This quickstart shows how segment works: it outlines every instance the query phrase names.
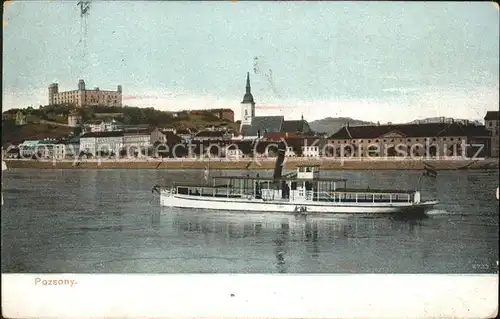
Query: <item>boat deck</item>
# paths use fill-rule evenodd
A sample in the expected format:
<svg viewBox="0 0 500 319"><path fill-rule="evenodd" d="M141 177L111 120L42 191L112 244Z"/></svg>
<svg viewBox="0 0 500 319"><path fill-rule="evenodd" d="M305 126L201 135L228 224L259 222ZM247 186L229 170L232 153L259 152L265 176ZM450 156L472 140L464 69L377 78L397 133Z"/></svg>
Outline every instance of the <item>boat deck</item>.
<svg viewBox="0 0 500 319"><path fill-rule="evenodd" d="M410 193L401 192L397 193L387 193L387 191L378 193L365 190L345 189L331 192L309 192L309 200L313 202L333 202L356 203L400 203L409 202L413 199ZM262 198L262 194L253 195L251 191L241 192L235 189L219 189L207 187L200 188L178 187L177 190L177 194L198 197L226 198L239 199L237 198L247 199L248 196L251 196L258 200ZM294 201L295 198L288 196L273 196L264 198L269 201L278 201L287 202Z"/></svg>

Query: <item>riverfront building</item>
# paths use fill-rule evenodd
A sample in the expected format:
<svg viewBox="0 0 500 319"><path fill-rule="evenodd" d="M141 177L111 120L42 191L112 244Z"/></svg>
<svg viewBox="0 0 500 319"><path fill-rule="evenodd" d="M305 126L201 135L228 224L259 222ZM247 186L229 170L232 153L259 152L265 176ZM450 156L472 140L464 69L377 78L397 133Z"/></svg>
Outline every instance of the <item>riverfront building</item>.
<svg viewBox="0 0 500 319"><path fill-rule="evenodd" d="M413 156L418 157L422 156L437 157L485 157L490 155L490 133L484 126L466 122L441 122L439 123L405 124L372 125L368 126L345 126L328 138L328 142L331 155L350 157L376 157Z"/></svg>
<svg viewBox="0 0 500 319"><path fill-rule="evenodd" d="M91 90L86 89L84 80L80 79L78 83L78 90L59 92L58 83L51 83L48 88L48 105L70 104L78 107L93 106L105 106L122 107L122 88L119 84L116 91L101 90L97 87Z"/></svg>
<svg viewBox="0 0 500 319"><path fill-rule="evenodd" d="M499 133L500 129L499 112L497 111L488 111L484 119L485 121L485 125L486 129L490 131L492 135L491 136L491 157L499 157Z"/></svg>

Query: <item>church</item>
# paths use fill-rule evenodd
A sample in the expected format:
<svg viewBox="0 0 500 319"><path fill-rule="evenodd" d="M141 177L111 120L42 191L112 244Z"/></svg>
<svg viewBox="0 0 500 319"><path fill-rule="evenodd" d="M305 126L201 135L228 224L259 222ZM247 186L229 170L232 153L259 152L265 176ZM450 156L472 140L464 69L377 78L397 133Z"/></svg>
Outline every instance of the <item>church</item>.
<svg viewBox="0 0 500 319"><path fill-rule="evenodd" d="M311 136L315 134L304 119L288 121L284 119L284 116L255 116L255 102L251 90L249 73L247 73L246 85L246 89L241 106L241 118L240 133L242 134L244 139L249 139L262 138L269 134L292 134L302 136Z"/></svg>

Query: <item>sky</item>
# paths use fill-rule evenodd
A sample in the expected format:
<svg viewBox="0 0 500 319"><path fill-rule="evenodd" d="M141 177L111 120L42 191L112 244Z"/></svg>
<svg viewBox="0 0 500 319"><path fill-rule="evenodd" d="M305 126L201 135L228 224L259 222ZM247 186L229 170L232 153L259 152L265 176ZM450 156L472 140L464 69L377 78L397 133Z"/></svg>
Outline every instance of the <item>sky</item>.
<svg viewBox="0 0 500 319"><path fill-rule="evenodd" d="M156 108L171 111L222 107L234 109L237 120L240 115L240 103L245 92L246 73L250 72L253 95L257 105L255 115L283 115L288 119L304 118L311 121L327 117L349 117L361 120L385 122L403 122L421 118L441 116L482 120L487 110L497 110L499 105L499 5L488 2L334 2L232 1L228 2L92 1L88 16L82 20L77 1L13 1L4 7L3 28L3 109L47 105L48 84L58 82L60 91L76 90L78 79L84 79L87 87L114 90L122 84L125 105Z"/></svg>

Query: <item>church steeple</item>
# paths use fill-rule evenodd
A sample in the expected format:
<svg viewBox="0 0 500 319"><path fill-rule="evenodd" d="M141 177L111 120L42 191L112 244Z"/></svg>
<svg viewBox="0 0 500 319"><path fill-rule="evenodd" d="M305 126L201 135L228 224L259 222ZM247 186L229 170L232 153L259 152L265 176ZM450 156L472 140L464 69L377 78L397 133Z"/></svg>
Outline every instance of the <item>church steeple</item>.
<svg viewBox="0 0 500 319"><path fill-rule="evenodd" d="M249 72L247 72L246 88L246 92L243 99L243 100L241 103L247 104L245 103L254 103L254 101L253 97L251 93L251 88L250 83Z"/></svg>
<svg viewBox="0 0 500 319"><path fill-rule="evenodd" d="M250 83L249 72L247 72L247 76L246 89L246 93L250 93L250 88L251 90Z"/></svg>
<svg viewBox="0 0 500 319"><path fill-rule="evenodd" d="M249 72L247 72L246 87L246 91L244 95L243 100L241 103L241 124L244 125L251 125L252 121L252 120L255 116L255 104L254 99L251 93L251 89L250 82Z"/></svg>

